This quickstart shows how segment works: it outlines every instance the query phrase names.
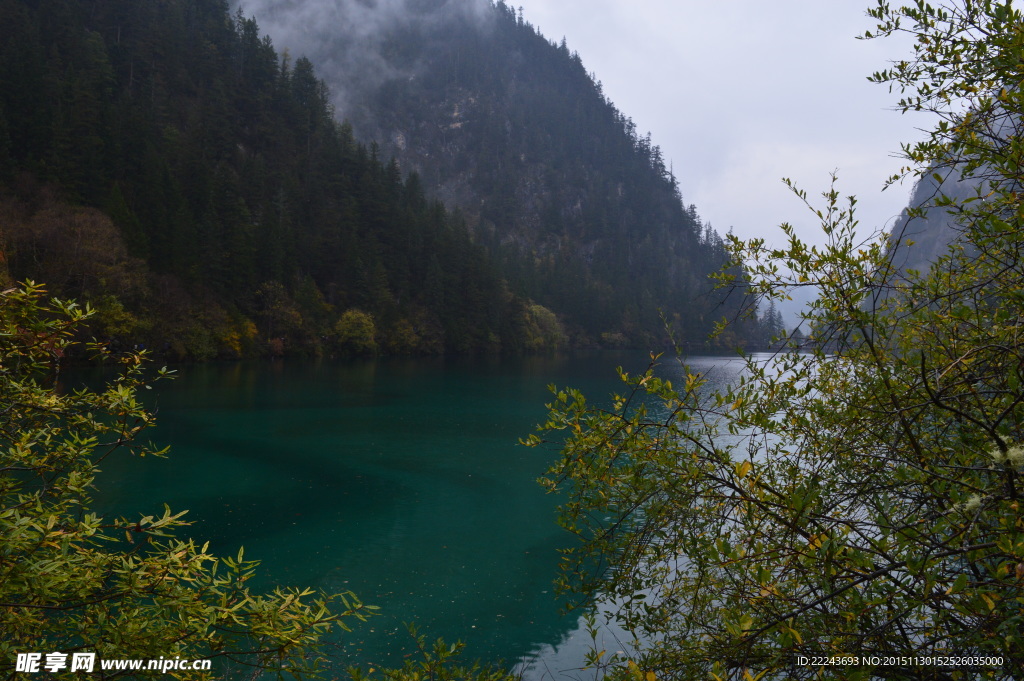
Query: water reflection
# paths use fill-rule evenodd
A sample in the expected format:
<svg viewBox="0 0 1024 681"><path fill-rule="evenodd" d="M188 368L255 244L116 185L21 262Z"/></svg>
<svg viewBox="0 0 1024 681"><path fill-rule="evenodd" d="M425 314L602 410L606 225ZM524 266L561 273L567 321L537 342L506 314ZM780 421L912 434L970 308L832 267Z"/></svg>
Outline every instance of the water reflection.
<svg viewBox="0 0 1024 681"><path fill-rule="evenodd" d="M516 669L525 681L581 681L598 677L594 669L584 669L587 653L592 650L606 651L605 659L614 654L630 653L633 649L633 636L616 624L613 617L617 606L611 602L597 604L597 630L592 633L583 617L578 618L575 626L556 642L542 644L521 659ZM659 363L655 370L656 374L678 386L684 384L688 372L699 375L707 379L702 391L707 397L718 391L723 391L736 383L745 370L745 361L738 357L706 356L691 356L683 359L670 358ZM765 362L772 358L771 354L754 354L755 361ZM658 404L649 405L655 418L661 409Z"/></svg>

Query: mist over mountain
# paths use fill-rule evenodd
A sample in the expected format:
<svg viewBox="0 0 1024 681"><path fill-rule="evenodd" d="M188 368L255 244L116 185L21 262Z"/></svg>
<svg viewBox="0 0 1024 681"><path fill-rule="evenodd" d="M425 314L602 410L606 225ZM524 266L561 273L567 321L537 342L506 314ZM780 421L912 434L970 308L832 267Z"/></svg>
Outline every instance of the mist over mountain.
<svg viewBox="0 0 1024 681"><path fill-rule="evenodd" d="M306 56L317 65L319 75L330 84L332 102L340 118L365 120L368 113L364 107L366 101L383 83L415 77L419 66L395 60L391 41L398 32L444 27L457 20L472 23L482 30L493 29L493 18L486 0L248 0L233 3L234 10L256 18L262 30L272 37L278 48L296 57Z"/></svg>

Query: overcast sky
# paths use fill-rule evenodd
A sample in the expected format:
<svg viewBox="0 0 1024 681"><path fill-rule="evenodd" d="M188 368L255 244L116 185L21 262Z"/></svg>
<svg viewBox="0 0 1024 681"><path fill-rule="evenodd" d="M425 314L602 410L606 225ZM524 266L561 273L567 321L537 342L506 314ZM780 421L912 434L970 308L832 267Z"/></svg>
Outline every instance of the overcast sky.
<svg viewBox="0 0 1024 681"><path fill-rule="evenodd" d="M672 162L686 203L695 203L701 216L723 234L731 227L741 237L764 236L782 245L777 226L785 220L795 225L806 238L820 243L815 221L780 181L790 177L814 199L828 186L830 171L838 170L841 193L858 195L858 213L864 234L890 223L906 203L911 189L909 182L881 192L885 179L902 165L893 155L902 141L918 139L928 120L890 110L899 99L885 87L867 82L866 76L909 54L909 42L895 39L865 41L854 38L874 27L863 0L800 0L708 2L704 0L508 0L509 5L524 7L524 17L553 41L566 36L570 49L579 52L586 68L602 81L606 95L661 147L666 159Z"/></svg>

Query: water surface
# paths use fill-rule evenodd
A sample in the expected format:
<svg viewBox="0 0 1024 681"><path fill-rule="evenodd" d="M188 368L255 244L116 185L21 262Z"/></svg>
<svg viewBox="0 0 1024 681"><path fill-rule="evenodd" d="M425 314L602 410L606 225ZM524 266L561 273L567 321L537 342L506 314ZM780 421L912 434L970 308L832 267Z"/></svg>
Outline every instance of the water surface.
<svg viewBox="0 0 1024 681"><path fill-rule="evenodd" d="M581 634L577 615L563 615L550 585L557 572L558 552L573 540L554 523L556 500L535 483L558 452L517 445L546 416L547 384L574 386L598 402L622 387L615 374L617 364L635 372L646 367L646 356L602 354L564 358L385 360L358 362L308 361L190 366L154 391L159 424L153 439L174 448L168 460L123 458L106 463L97 501L101 511L140 514L158 513L166 501L174 510L189 509L191 537L210 541L213 552L233 556L242 545L248 557L261 559L261 587L309 585L331 591L351 590L382 613L334 641L339 679L348 665L398 665L413 649L403 623L414 621L427 636L466 641L468 657L512 662L533 656L527 677L554 676L579 665L589 640ZM698 364L732 376L739 365L703 357Z"/></svg>

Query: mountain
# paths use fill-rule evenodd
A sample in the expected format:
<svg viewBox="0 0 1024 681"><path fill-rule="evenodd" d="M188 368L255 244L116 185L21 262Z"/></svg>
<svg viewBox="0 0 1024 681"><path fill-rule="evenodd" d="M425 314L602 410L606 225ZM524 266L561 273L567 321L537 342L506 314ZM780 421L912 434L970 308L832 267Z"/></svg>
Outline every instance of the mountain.
<svg viewBox="0 0 1024 681"><path fill-rule="evenodd" d="M744 298L712 296L704 276L726 260L722 240L684 205L657 148L608 102L567 46L552 45L506 6L460 0L370 1L319 6L357 9L363 13L342 24L325 25L334 42L322 64L278 52L254 19L231 11L225 0L93 0L0 0L0 278L43 280L55 294L76 298L96 308L93 333L114 345L144 345L173 359L291 354L526 352L597 343L655 346L665 342L660 313L675 323L683 341L702 339L714 319L736 313ZM294 0L276 6L280 16L302 18L311 5ZM721 340L731 345L744 341L742 333Z"/></svg>
<svg viewBox="0 0 1024 681"><path fill-rule="evenodd" d="M551 42L506 3L483 0L392 0L382 1L256 0L243 5L280 44L310 57L331 87L338 113L350 121L358 138L378 141L385 156L395 156L403 170L418 172L428 193L461 210L478 243L502 263L502 271L515 289L563 315L573 328L589 338L616 337L644 345L663 339L661 313L669 317L683 340L703 340L713 320L735 313L743 300L738 296L726 302L711 292L707 277L726 262L722 239L701 221L694 206L685 206L674 176L649 134L641 137L632 121L617 109L565 41Z"/></svg>

